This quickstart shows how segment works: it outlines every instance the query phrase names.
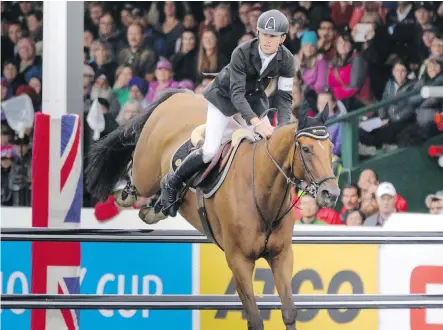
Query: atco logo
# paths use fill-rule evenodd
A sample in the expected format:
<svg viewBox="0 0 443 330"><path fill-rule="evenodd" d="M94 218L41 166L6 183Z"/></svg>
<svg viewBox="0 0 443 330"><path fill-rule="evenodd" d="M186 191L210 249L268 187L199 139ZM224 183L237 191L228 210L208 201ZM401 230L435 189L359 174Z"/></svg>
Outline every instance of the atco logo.
<svg viewBox="0 0 443 330"><path fill-rule="evenodd" d="M443 266L418 266L413 269L411 274L410 283L410 294L426 294L426 286L431 285L443 285ZM427 323L426 317L427 309L411 309L410 314L410 318L411 330L443 330L443 324L431 324Z"/></svg>
<svg viewBox="0 0 443 330"><path fill-rule="evenodd" d="M364 291L362 280L357 273L351 270L343 270L338 272L334 275L329 283L325 283L319 273L313 269L303 269L295 274L292 280L293 293L298 295L300 288L308 282L307 285L312 286L313 290L318 291L325 292L329 294L338 294L342 285L351 286L353 294L362 294ZM257 268L254 277L255 282L264 282L263 290L263 294L275 294L275 286L271 269ZM340 310L328 310L329 317L338 324L342 324L351 322L360 314L360 309L344 309ZM300 322L309 322L315 318L320 310L304 310L300 309L297 313L297 320ZM236 294L234 279L231 279L224 294ZM224 310L217 310L215 317L217 319L223 319L227 317L228 313L235 313ZM269 320L271 315L271 311L265 310L260 313L264 320ZM246 319L243 312L241 318Z"/></svg>
<svg viewBox="0 0 443 330"><path fill-rule="evenodd" d="M350 249L346 246L332 245L300 245L294 244L294 269L292 275L292 289L294 294L346 294L377 293L377 246L357 245ZM342 309L338 310L306 310L299 308L297 314L297 320L301 324L300 329L311 330L342 330L344 325L346 329L372 330L377 328L377 311L371 310ZM223 253L214 246L206 245L200 247L201 262L200 267L200 294L235 294L236 287ZM234 329L241 329L245 327L247 321L241 311L201 311L201 329L219 330ZM277 294L272 272L265 260L259 259L253 277L254 294L258 295L265 294ZM284 329L280 310L273 311L262 311L261 315L265 324L265 329Z"/></svg>

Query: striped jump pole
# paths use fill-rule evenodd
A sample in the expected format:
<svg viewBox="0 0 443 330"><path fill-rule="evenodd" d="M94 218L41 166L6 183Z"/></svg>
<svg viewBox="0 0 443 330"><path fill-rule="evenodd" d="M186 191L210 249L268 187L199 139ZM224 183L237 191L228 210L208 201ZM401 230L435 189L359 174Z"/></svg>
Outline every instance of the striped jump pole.
<svg viewBox="0 0 443 330"><path fill-rule="evenodd" d="M82 202L82 185L81 122L83 110L83 2L62 2L45 2L43 8L44 31L43 60L43 88L42 113L37 114L35 120L32 166L32 226L44 228L79 228ZM32 242L32 260L31 293L36 294L80 294L80 242ZM31 330L42 330L79 329L78 310L69 308L60 310L31 310Z"/></svg>

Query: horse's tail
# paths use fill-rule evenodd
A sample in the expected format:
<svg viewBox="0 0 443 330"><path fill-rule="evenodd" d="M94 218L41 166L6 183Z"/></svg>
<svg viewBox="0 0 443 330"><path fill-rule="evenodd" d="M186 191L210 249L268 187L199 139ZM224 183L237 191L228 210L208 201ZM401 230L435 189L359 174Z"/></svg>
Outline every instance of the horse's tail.
<svg viewBox="0 0 443 330"><path fill-rule="evenodd" d="M92 145L89 152L87 168L85 170L85 179L86 188L92 196L101 200L106 200L117 184L126 173L124 172L130 162L138 140L145 124L157 106L176 93L188 93L189 91L181 89L168 89L163 92L143 113L120 126L105 137Z"/></svg>

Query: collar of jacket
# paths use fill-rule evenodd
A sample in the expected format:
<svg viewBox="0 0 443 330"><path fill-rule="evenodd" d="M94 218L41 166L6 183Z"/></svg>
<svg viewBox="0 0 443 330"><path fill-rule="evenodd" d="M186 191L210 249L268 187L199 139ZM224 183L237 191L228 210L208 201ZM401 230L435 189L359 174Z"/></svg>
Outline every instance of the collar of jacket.
<svg viewBox="0 0 443 330"><path fill-rule="evenodd" d="M250 47L250 53L252 57L252 62L258 73L260 73L262 63L259 52L258 47L259 47L259 43L258 38L255 38L251 40ZM278 62L282 60L282 55L283 51L281 46L280 45L277 51L277 55L274 57L265 70L260 76L260 78L261 78L267 75L272 68L273 70L273 64L276 60Z"/></svg>

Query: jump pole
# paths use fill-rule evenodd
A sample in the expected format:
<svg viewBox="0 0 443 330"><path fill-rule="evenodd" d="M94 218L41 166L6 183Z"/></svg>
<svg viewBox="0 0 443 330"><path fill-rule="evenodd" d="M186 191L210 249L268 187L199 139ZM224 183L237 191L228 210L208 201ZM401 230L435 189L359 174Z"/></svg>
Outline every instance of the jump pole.
<svg viewBox="0 0 443 330"><path fill-rule="evenodd" d="M52 1L43 3L43 19L45 28L43 38L43 86L42 113L37 114L35 120L32 165L32 226L47 228L80 228L80 218L82 202L82 158L81 147L82 143L81 124L83 109L83 2ZM79 280L80 270L80 242L32 242L32 262L31 293L36 294L80 294ZM71 330L79 329L79 318L78 310L72 309L62 310L31 310L31 330Z"/></svg>

